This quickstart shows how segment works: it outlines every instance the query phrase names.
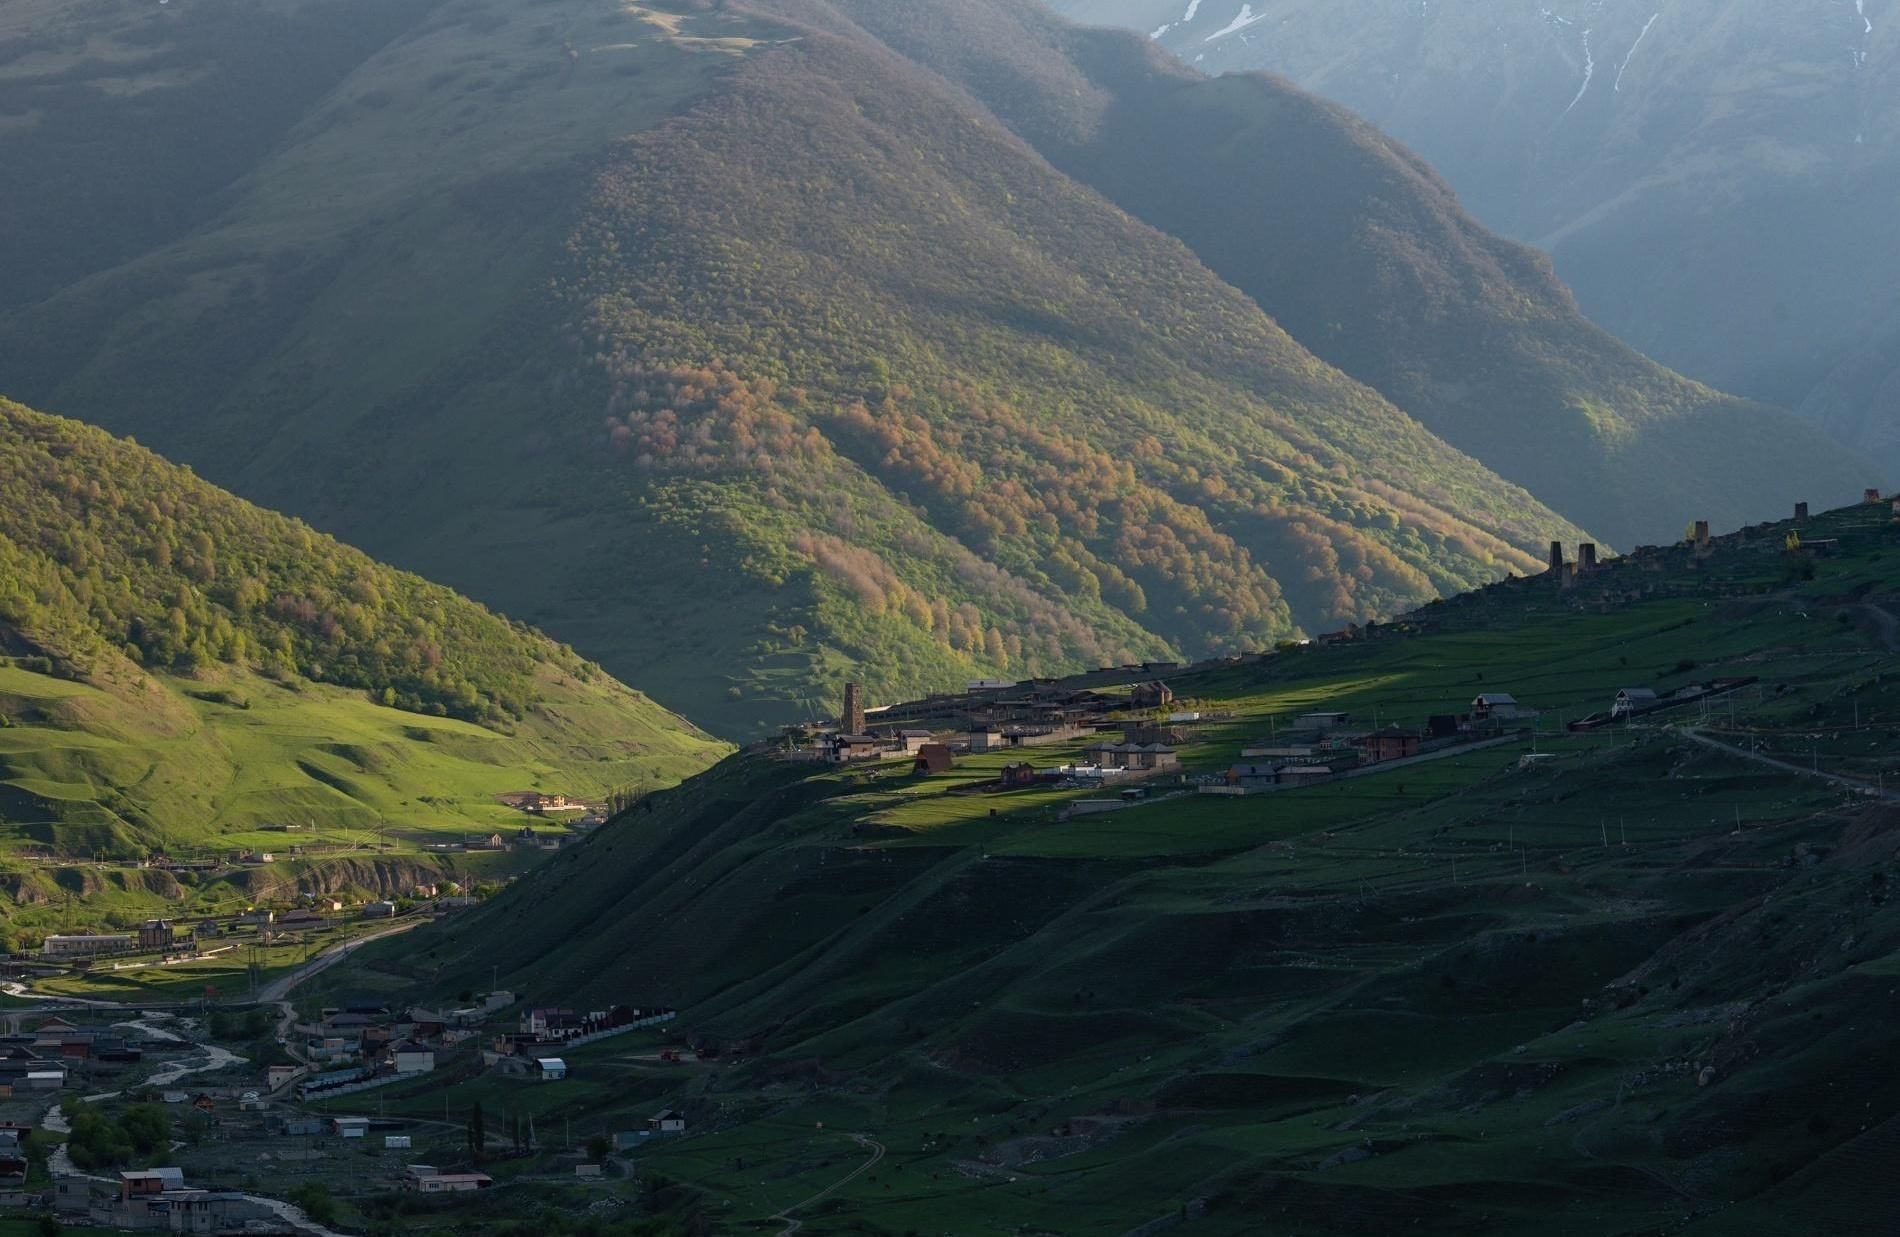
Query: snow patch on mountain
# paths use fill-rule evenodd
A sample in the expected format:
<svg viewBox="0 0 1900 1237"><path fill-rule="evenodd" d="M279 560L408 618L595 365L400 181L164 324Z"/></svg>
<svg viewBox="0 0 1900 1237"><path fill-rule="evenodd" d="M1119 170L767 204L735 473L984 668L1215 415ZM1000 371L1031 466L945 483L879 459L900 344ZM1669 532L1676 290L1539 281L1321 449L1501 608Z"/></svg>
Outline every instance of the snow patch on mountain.
<svg viewBox="0 0 1900 1237"><path fill-rule="evenodd" d="M1207 37L1203 40L1210 43L1234 34L1267 18L1268 13L1254 14L1250 3L1243 3L1238 14L1227 26Z"/></svg>
<svg viewBox="0 0 1900 1237"><path fill-rule="evenodd" d="M1644 26L1625 57L1620 66L1613 85L1613 93L1619 93L1623 77L1636 53L1660 17L1660 12L1651 17Z"/></svg>

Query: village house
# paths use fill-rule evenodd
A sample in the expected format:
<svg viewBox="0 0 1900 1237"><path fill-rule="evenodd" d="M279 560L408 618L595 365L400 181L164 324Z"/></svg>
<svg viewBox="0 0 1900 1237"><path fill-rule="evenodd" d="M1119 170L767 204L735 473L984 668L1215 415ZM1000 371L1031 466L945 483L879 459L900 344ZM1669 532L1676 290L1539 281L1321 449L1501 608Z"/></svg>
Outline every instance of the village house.
<svg viewBox="0 0 1900 1237"><path fill-rule="evenodd" d="M1619 691L1611 711L1612 718L1616 718L1633 715L1655 707L1659 702L1659 695L1650 688L1624 688Z"/></svg>
<svg viewBox="0 0 1900 1237"><path fill-rule="evenodd" d="M408 1168L401 1180L402 1188L407 1191L429 1194L471 1192L489 1188L493 1183L489 1176L478 1172L460 1173L441 1173L425 1165L415 1165Z"/></svg>
<svg viewBox="0 0 1900 1237"><path fill-rule="evenodd" d="M1419 754L1421 739L1417 732L1392 725L1367 735L1361 736L1352 740L1353 745L1362 750L1365 763L1373 764L1415 756Z"/></svg>
<svg viewBox="0 0 1900 1237"><path fill-rule="evenodd" d="M1171 688L1164 682L1157 680L1138 684L1131 691L1129 699L1131 706L1137 708L1163 708L1173 703L1175 695Z"/></svg>
<svg viewBox="0 0 1900 1237"><path fill-rule="evenodd" d="M0 1043L0 1097L16 1096L24 1093L58 1091L66 1085L69 1071L67 1066L55 1057L49 1057L24 1044L17 1042ZM8 1037L11 1042L20 1037Z"/></svg>
<svg viewBox="0 0 1900 1237"><path fill-rule="evenodd" d="M1227 785L1254 788L1277 785L1280 766L1269 763L1242 763L1232 766L1227 772L1225 780Z"/></svg>
<svg viewBox="0 0 1900 1237"><path fill-rule="evenodd" d="M119 1198L126 1199L159 1194L173 1190L182 1190L185 1184L183 1170L176 1167L166 1167L147 1170L124 1170L119 1173Z"/></svg>
<svg viewBox="0 0 1900 1237"><path fill-rule="evenodd" d="M534 1064L535 1074L538 1079L543 1082L565 1080L568 1076L568 1068L563 1058L553 1057L535 1058Z"/></svg>
<svg viewBox="0 0 1900 1237"><path fill-rule="evenodd" d="M0 1188L22 1184L29 1169L29 1161L21 1134L15 1129L0 1128Z"/></svg>
<svg viewBox="0 0 1900 1237"><path fill-rule="evenodd" d="M170 948L175 942L175 932L172 924L168 920L152 919L142 924L138 932L138 948L160 950Z"/></svg>
<svg viewBox="0 0 1900 1237"><path fill-rule="evenodd" d="M1324 733L1345 727L1351 720L1351 714L1347 712L1332 711L1308 713L1295 718L1294 725L1295 730L1317 733Z"/></svg>
<svg viewBox="0 0 1900 1237"><path fill-rule="evenodd" d="M416 1007L409 1010L397 1023L397 1029L403 1036L416 1041L439 1040L445 1033L449 1020L445 1015L420 1007Z"/></svg>
<svg viewBox="0 0 1900 1237"><path fill-rule="evenodd" d="M388 1060L397 1074L410 1074L430 1072L436 1068L436 1059L434 1049L407 1039L390 1044L387 1050Z"/></svg>
<svg viewBox="0 0 1900 1237"><path fill-rule="evenodd" d="M1179 768L1178 752L1161 744L1098 743L1085 749L1085 756L1099 768L1139 772L1171 771Z"/></svg>
<svg viewBox="0 0 1900 1237"><path fill-rule="evenodd" d="M1004 789L1015 789L1035 785L1040 779L1037 769L1034 765L1026 763L1014 763L1005 766L1002 770L999 780Z"/></svg>
<svg viewBox="0 0 1900 1237"><path fill-rule="evenodd" d="M1484 693L1475 698L1471 707L1471 713L1474 719L1482 721L1493 721L1529 720L1537 718L1537 711L1522 705L1509 693Z"/></svg>
<svg viewBox="0 0 1900 1237"><path fill-rule="evenodd" d="M393 902L385 901L374 901L364 905L361 911L361 917L365 919L392 918L396 915L396 907Z"/></svg>
<svg viewBox="0 0 1900 1237"><path fill-rule="evenodd" d="M884 754L885 748L883 742L872 736L864 734L836 734L828 737L824 749L824 758L828 763L841 764L880 759Z"/></svg>
<svg viewBox="0 0 1900 1237"><path fill-rule="evenodd" d="M686 1120L683 1114L676 1110L666 1109L649 1118L647 1124L650 1133L663 1136L683 1134L686 1129Z"/></svg>

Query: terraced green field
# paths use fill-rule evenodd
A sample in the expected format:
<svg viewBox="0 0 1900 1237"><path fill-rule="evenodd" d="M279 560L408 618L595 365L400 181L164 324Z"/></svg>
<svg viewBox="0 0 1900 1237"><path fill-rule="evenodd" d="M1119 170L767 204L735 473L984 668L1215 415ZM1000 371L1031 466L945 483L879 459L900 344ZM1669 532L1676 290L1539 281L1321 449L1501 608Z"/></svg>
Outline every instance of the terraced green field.
<svg viewBox="0 0 1900 1237"><path fill-rule="evenodd" d="M1900 1088L1885 1069L1900 941L1889 892L1900 867L1900 816L1880 788L1900 770L1891 625L1900 531L1880 508L1853 508L1806 532L1841 538L1831 557L1788 559L1774 528L1719 542L1707 559L1677 547L1625 562L1570 592L1545 579L1503 585L1429 608L1362 642L1302 650L1171 679L1184 704L1236 715L1182 751L1191 774L1222 768L1242 743L1318 706L1411 723L1499 690L1546 709L1533 739L1325 785L1235 799L1193 795L1059 821L1076 789L951 796L949 788L993 775L1005 756L969 757L949 777L915 778L906 764L838 772L741 755L629 814L460 922L432 928L305 993L426 983L448 990L485 981L491 964L533 1004L667 1001L684 1011L671 1040L725 1048L716 1062L663 1066L611 1041L577 1053L571 1080L542 1092L440 1077L405 1098L418 1113L480 1097L589 1134L633 1127L664 1103L688 1112L693 1134L636 1151L638 1172L676 1182L709 1231L780 1231L782 1210L838 1187L796 1215L804 1233L1130 1233L1151 1222L1194 1234L1349 1232L1577 1234L1876 1232L1900 1215L1900 1195L1872 1169L1900 1146ZM1672 687L1722 676L1759 680L1733 697L1588 734L1563 729L1628 686ZM1696 737L1742 749L1807 747L1807 770L1762 765Z"/></svg>

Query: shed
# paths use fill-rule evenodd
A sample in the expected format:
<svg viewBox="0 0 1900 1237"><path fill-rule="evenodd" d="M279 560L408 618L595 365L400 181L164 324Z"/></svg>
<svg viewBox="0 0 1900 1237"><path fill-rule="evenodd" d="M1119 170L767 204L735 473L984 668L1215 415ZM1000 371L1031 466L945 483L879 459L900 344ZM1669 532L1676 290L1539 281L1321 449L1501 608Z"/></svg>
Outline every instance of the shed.
<svg viewBox="0 0 1900 1237"><path fill-rule="evenodd" d="M564 1080L568 1074L568 1068L563 1059L555 1057L548 1057L535 1059L535 1067L538 1077L543 1081Z"/></svg>
<svg viewBox="0 0 1900 1237"><path fill-rule="evenodd" d="M676 1110L666 1109L656 1114L648 1120L649 1131L660 1134L674 1134L683 1133L686 1128L686 1120L683 1114Z"/></svg>
<svg viewBox="0 0 1900 1237"><path fill-rule="evenodd" d="M928 743L918 749L914 769L915 775L924 776L946 773L954 769L954 759L948 746L936 743Z"/></svg>

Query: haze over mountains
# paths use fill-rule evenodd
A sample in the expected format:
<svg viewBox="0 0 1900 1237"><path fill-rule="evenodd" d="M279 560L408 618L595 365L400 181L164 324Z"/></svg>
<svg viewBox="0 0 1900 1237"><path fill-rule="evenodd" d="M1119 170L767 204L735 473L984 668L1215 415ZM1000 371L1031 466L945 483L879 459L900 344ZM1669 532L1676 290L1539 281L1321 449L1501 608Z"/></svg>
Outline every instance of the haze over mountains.
<svg viewBox="0 0 1900 1237"><path fill-rule="evenodd" d="M1391 612L1537 564L1549 539L1668 540L1694 517L1727 525L1858 494L1868 470L1784 414L1718 394L1649 363L1584 321L1539 256L1485 233L1418 159L1343 112L1264 78L1207 83L1134 35L1078 31L1023 0L957 0L926 6L798 0L723 5L425 0L80 5L28 0L0 13L0 163L27 170L0 189L0 266L22 273L0 290L0 389L133 434L221 482L538 624L711 727L737 735L827 706L847 676L886 699L969 677L1238 650Z"/></svg>
<svg viewBox="0 0 1900 1237"><path fill-rule="evenodd" d="M1888 475L1900 465L1900 252L1889 225L1900 185L1900 11L1882 0L1573 0L1396 4L1356 0L1054 0L1070 17L1137 28L1206 73L1268 69L1347 105L1415 149L1449 180L1475 215L1500 231L1549 250L1592 319L1659 360L1720 387L1800 410L1848 443L1877 452Z"/></svg>

